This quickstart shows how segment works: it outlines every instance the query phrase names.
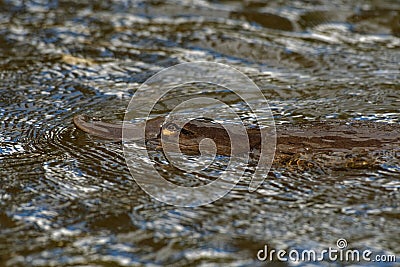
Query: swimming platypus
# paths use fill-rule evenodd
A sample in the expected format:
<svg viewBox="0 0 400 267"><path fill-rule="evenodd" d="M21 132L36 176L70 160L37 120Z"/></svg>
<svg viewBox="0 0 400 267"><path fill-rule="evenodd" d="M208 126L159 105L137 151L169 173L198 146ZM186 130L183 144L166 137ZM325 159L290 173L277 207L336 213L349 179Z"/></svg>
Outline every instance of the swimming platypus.
<svg viewBox="0 0 400 267"><path fill-rule="evenodd" d="M297 125L276 125L276 146L274 163L278 164L310 166L318 165L332 169L363 168L376 167L381 163L382 156L390 155L397 159L400 154L400 125L369 122L351 121L344 121L308 122ZM179 135L179 149L186 154L200 154L199 143L206 138L214 141L217 154L228 156L232 153L231 148L232 136L239 152L241 148L237 141L248 139L249 147L243 146L243 150L256 151L260 149L262 128L256 127L247 127L244 135L239 135L234 133L230 135L222 125L206 118L194 119L179 127L173 122L167 122L165 117L156 117L145 122L145 142L160 143L161 135L168 136ZM76 127L94 137L117 141L122 141L123 125L92 120L86 115L76 115L73 120ZM128 127L124 137L128 140L136 140L138 128L136 124L124 124Z"/></svg>

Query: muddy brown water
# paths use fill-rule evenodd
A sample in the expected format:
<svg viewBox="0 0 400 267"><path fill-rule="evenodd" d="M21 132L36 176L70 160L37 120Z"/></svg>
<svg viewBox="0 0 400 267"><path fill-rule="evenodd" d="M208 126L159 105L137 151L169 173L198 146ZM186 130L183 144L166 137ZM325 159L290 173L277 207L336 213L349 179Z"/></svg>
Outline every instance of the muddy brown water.
<svg viewBox="0 0 400 267"><path fill-rule="evenodd" d="M130 98L144 81L159 70L183 62L200 60L224 63L243 71L260 87L270 106L277 125L292 124L299 127L306 122L348 120L372 123L400 124L399 60L400 56L400 6L398 1L202 1L115 1L96 3L77 1L2 1L0 8L0 266L252 266L279 265L343 266L350 263L325 261L313 262L261 262L256 253L266 245L271 249L290 251L337 249L337 239L346 239L349 249L370 250L376 255L396 255L400 254L400 159L398 150L380 151L381 164L375 168L320 171L286 166L274 167L256 192L249 193L247 179L241 180L228 195L208 205L194 208L179 208L159 202L142 191L129 172L119 143L96 139L74 128L71 120L75 114L85 114L109 121L121 121ZM184 86L167 95L155 108L154 115L164 115L185 99L198 95L216 98L228 104L248 124L254 123L254 119L240 100L229 91L201 86ZM229 160L219 156L208 171L199 173L179 172L156 150L150 155L156 168L170 180L190 186L209 182L220 175ZM148 165L143 159L137 158L137 175L146 176ZM353 262L354 265L395 266L393 262ZM187 164L197 164L195 156Z"/></svg>

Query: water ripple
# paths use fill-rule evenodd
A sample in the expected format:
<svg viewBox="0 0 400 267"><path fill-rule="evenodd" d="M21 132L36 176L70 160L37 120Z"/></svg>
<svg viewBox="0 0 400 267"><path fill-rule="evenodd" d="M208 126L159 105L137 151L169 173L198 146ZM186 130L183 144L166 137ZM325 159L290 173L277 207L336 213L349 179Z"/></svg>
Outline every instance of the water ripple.
<svg viewBox="0 0 400 267"><path fill-rule="evenodd" d="M353 120L399 124L399 7L396 1L256 1L119 1L88 3L73 0L65 2L11 1L0 3L0 262L7 266L134 265L174 266L203 265L256 266L265 264L256 260L256 253L266 245L274 249L326 249L334 246L337 238L346 238L352 247L369 249L378 253L394 254L399 252L399 156L384 151L375 157L383 163L376 169L331 171L299 169L288 166L274 167L259 190L254 193L248 192L249 172L227 196L211 204L193 209L168 206L153 199L139 188L126 167L120 144L92 138L73 127L72 116L83 113L106 120L119 121L124 117L125 108L138 86L157 71L181 62L200 60L226 63L248 74L262 90L268 100L277 125L299 124L312 120ZM199 87L193 90L188 86L165 97L154 113L165 114L179 102L199 95L220 99L229 104L249 124L255 122L239 99L225 90L212 91ZM213 165L210 173L182 173L170 166L162 155L155 152L152 156L157 168L172 181L193 186L209 182L224 169L224 162ZM148 175L143 159L137 159L138 175ZM265 109L261 104L256 108Z"/></svg>

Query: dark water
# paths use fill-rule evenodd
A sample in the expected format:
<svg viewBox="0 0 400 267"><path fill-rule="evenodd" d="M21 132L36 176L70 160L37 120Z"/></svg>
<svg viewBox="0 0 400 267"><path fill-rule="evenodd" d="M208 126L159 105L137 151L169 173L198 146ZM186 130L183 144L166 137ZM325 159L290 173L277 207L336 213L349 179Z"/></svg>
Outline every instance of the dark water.
<svg viewBox="0 0 400 267"><path fill-rule="evenodd" d="M400 57L400 5L398 1L320 1L167 1L121 1L92 3L83 1L1 1L0 9L0 266L133 266L145 264L152 266L254 266L267 264L257 260L257 252L266 245L274 249L295 250L336 248L336 240L345 238L352 249L370 249L375 254L400 255L400 163L398 157L393 157L377 169L328 172L324 174L285 168L273 169L257 193L249 193L246 184L241 182L225 197L211 204L195 208L179 208L158 202L140 189L127 169L120 144L94 139L75 129L70 121L74 114L86 113L103 119L122 120L127 104L140 84L159 70L183 62L200 60L225 63L246 73L262 90L269 103L277 124L315 120L345 119L400 123L399 61ZM210 175L181 177L160 158L159 170L175 178L195 184L197 179L207 181L220 171L218 164ZM243 105L233 96L222 90L215 92L205 90L190 93L216 97L233 106L244 117ZM163 115L188 92L182 91L169 96L155 111ZM312 264L305 262L274 262L280 266ZM350 264L326 262L311 263L316 266ZM375 263L369 265L392 266L396 263Z"/></svg>

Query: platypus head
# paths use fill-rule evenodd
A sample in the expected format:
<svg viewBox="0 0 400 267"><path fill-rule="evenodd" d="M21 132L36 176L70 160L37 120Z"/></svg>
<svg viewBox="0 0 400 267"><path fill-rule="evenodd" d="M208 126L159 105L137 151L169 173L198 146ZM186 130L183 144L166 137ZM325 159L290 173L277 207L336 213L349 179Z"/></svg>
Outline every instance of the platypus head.
<svg viewBox="0 0 400 267"><path fill-rule="evenodd" d="M220 155L230 155L232 150L232 145L234 144L235 153L245 153L253 149L260 144L260 131L258 128L250 129L245 129L240 125L228 124L229 128L225 128L222 124L216 122L211 119L205 118L196 118L187 122L182 125L173 120L171 121L166 121L161 127L160 135L158 138L162 139L163 145L168 145L168 143L179 143L179 147L181 151L187 154L200 154L200 146L202 152L215 152ZM249 141L247 146L246 138Z"/></svg>
<svg viewBox="0 0 400 267"><path fill-rule="evenodd" d="M168 120L164 117L158 117L139 124L115 124L99 121L90 120L87 116L79 115L74 117L74 123L76 127L94 136L115 141L121 141L122 137L123 127L125 127L124 136L125 140L139 140L141 135L139 131L143 130L145 124L145 140L148 142L155 142L162 146L163 149L171 145L179 143L179 148L181 152L188 154L199 154L201 145L206 150L212 150L221 155L231 155L231 145L235 144L235 153L245 153L260 146L261 137L259 128L247 129L246 130L239 125L229 125L229 130L225 129L222 125L210 119L204 118L193 119L185 123L181 123L177 120Z"/></svg>

